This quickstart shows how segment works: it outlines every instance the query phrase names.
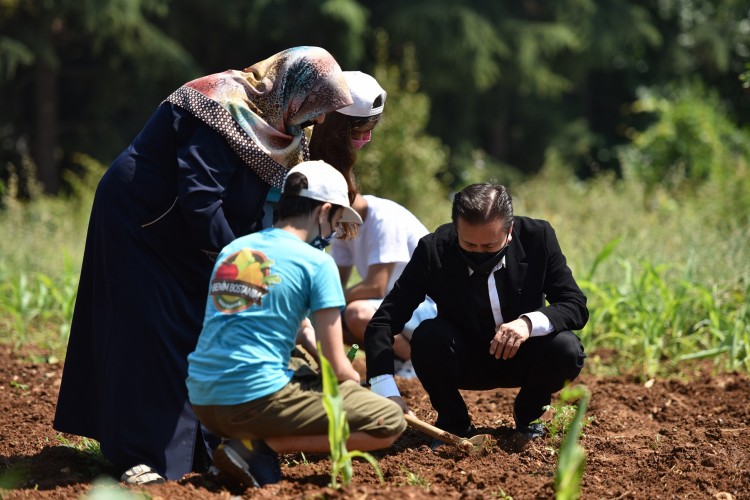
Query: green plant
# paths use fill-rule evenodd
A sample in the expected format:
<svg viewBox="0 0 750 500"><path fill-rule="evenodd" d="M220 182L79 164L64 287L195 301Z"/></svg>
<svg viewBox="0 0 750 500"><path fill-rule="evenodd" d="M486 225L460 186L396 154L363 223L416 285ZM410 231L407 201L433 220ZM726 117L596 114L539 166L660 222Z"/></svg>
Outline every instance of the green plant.
<svg viewBox="0 0 750 500"><path fill-rule="evenodd" d="M16 466L9 468L0 474L0 490L9 490L17 488L26 481L29 475L28 471L23 468ZM3 494L0 492L0 498L4 498Z"/></svg>
<svg viewBox="0 0 750 500"><path fill-rule="evenodd" d="M19 382L16 380L11 380L10 382L10 386L14 388L16 388L22 391L27 391L30 389L29 388L28 384L24 384Z"/></svg>
<svg viewBox="0 0 750 500"><path fill-rule="evenodd" d="M700 275L702 263L692 259L679 266L673 262L656 265L645 260L636 265L629 259L618 259L625 276L618 282L597 280L594 271L614 249L610 243L594 260L594 264L587 277L578 282L589 299L590 321L580 336L587 349L592 351L599 347L613 349L617 358L612 364L636 368L641 375L648 378L675 369L678 362L701 358L726 359L726 369L733 370L750 368L750 310L747 299L750 295L750 276L747 271L727 278L722 285L706 283Z"/></svg>
<svg viewBox="0 0 750 500"><path fill-rule="evenodd" d="M55 438L57 442L64 447L72 449L77 456L76 463L79 464L81 472L83 472L91 479L98 477L106 472L111 465L101 452L100 445L98 441L84 437L78 437L73 441L58 433Z"/></svg>
<svg viewBox="0 0 750 500"><path fill-rule="evenodd" d="M431 483L417 473L409 470L404 467L401 467L401 470L404 474L406 478L406 485L413 486L423 489L423 490L428 491L431 485Z"/></svg>
<svg viewBox="0 0 750 500"><path fill-rule="evenodd" d="M547 422L542 422L549 435L551 443L555 444L564 440L575 420L578 410L578 405L570 404L565 403L576 400L581 398L584 389L580 386L576 386L572 388L567 387L562 390L560 394L560 401L554 404L545 406L545 411L551 411L551 417ZM581 420L579 432L587 425L594 420L594 416L589 416Z"/></svg>
<svg viewBox="0 0 750 500"><path fill-rule="evenodd" d="M732 121L730 113L715 91L707 88L697 80L659 89L639 89L639 98L632 107L634 113L652 113L657 120L643 133L632 132L633 143L621 149L626 174L633 175L653 186L661 184L678 191L690 184L726 178L734 168L739 158L747 158L750 153L748 142L748 131L738 127Z"/></svg>
<svg viewBox="0 0 750 500"><path fill-rule="evenodd" d="M746 299L750 296L750 277L745 277L745 290L736 294L740 298L736 307L726 308L713 307L709 311L708 318L698 324L696 330L705 332L707 336L713 340L712 347L704 348L698 351L676 356L677 361L683 361L713 357L726 353L727 357L726 368L732 371L743 369L750 372L750 307ZM714 304L713 296L710 291L703 289L708 303Z"/></svg>
<svg viewBox="0 0 750 500"><path fill-rule="evenodd" d="M578 442L584 424L584 417L590 396L589 391L583 386L579 385L569 391L568 396L579 396L579 400L576 412L565 436L559 454L559 458L555 476L555 494L556 500L577 500L580 496L580 484L585 468L585 450Z"/></svg>
<svg viewBox="0 0 750 500"><path fill-rule="evenodd" d="M745 71L739 75L739 78L742 83L742 87L748 89L746 88L750 88L750 63L745 63Z"/></svg>
<svg viewBox="0 0 750 500"><path fill-rule="evenodd" d="M113 480L105 477L95 480L92 489L83 497L83 500L148 500L153 497L144 491L132 491L121 486Z"/></svg>
<svg viewBox="0 0 750 500"><path fill-rule="evenodd" d="M503 500L513 500L513 497L505 492L503 488L499 488L494 492L492 493L492 497L497 498Z"/></svg>
<svg viewBox="0 0 750 500"><path fill-rule="evenodd" d="M300 460L294 459L287 459L286 462L288 464L297 465L302 464L306 465L310 463L309 462L303 452L300 452Z"/></svg>
<svg viewBox="0 0 750 500"><path fill-rule="evenodd" d="M342 396L340 393L337 379L329 362L322 354L322 349L319 342L318 347L323 384L323 390L324 396L323 403L329 421L328 432L332 465L330 487L339 488L338 480L341 476L341 483L345 486L349 485L353 475L352 458L359 457L368 461L373 466L382 484L383 480L382 473L376 459L368 453L356 450L347 452L346 443L350 433Z"/></svg>
<svg viewBox="0 0 750 500"><path fill-rule="evenodd" d="M649 446L650 448L658 453L662 445L662 435L660 434L656 434L653 441L651 442Z"/></svg>
<svg viewBox="0 0 750 500"><path fill-rule="evenodd" d="M0 270L0 277L4 278L0 290L0 327L9 333L14 350L28 343L47 346L57 351L66 345L70 324L72 320L77 288L77 278L72 272L68 272L58 279L39 273L30 274L23 271L10 276ZM56 327L57 333L49 332Z"/></svg>
<svg viewBox="0 0 750 500"><path fill-rule="evenodd" d="M59 433L56 438L59 443L64 446L69 447L81 452L89 458L96 460L105 460L101 452L100 445L97 441L86 437L80 437L76 443L71 441Z"/></svg>

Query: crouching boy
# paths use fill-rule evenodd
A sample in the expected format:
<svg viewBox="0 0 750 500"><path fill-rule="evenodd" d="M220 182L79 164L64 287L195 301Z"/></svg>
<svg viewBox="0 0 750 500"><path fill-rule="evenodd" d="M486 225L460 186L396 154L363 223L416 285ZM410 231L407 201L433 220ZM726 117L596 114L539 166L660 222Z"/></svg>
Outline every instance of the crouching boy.
<svg viewBox="0 0 750 500"><path fill-rule="evenodd" d="M360 378L343 351L340 311L345 302L336 266L332 258L321 250L331 241L339 224L361 224L362 220L350 206L345 178L331 166L319 160L300 163L287 174L278 208L278 222L271 228L239 238L224 248L217 258L211 279L204 323L195 351L189 355L188 392L196 415L208 430L223 438L222 443L213 453L214 463L222 477L243 488L277 482L282 478L277 453L308 452L329 453L328 422L323 404L322 379L308 364L300 364L296 370L290 369L290 357L301 320L310 316L322 353L329 361L338 379L351 432L347 447L367 451L390 446L404 430L406 425L402 410L397 404L360 386Z"/></svg>

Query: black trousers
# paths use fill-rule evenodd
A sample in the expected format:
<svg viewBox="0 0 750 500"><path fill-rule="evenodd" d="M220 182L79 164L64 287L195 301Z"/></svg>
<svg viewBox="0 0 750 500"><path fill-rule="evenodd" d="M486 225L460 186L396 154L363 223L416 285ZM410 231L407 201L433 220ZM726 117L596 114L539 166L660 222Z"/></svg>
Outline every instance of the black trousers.
<svg viewBox="0 0 750 500"><path fill-rule="evenodd" d="M482 340L470 337L465 330L439 318L424 321L415 329L411 343L411 358L416 373L438 414L436 425L445 430L457 434L465 431L471 423L468 410L458 389L482 390L517 387L521 388L514 402L514 415L517 425L526 425L544 414L543 406L551 404L551 396L576 378L582 370L585 356L583 347L578 337L569 330L527 339L521 346L514 357L508 360L496 359L489 352L490 339Z"/></svg>

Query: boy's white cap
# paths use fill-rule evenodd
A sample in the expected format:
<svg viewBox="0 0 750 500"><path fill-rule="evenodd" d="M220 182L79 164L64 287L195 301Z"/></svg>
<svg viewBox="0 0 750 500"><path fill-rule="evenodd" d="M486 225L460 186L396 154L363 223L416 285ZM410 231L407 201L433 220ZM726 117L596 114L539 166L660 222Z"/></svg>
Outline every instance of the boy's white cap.
<svg viewBox="0 0 750 500"><path fill-rule="evenodd" d="M363 224L360 216L350 205L348 194L348 187L344 176L332 166L322 160L301 162L287 172L287 177L293 173L298 172L307 177L308 189L300 189L299 196L343 206L344 210L340 222Z"/></svg>
<svg viewBox="0 0 750 500"><path fill-rule="evenodd" d="M372 76L358 71L345 71L343 74L354 102L350 105L336 110L336 111L345 115L359 117L367 117L377 115L383 111L387 93ZM379 96L382 97L381 104L377 107L373 107L374 102Z"/></svg>

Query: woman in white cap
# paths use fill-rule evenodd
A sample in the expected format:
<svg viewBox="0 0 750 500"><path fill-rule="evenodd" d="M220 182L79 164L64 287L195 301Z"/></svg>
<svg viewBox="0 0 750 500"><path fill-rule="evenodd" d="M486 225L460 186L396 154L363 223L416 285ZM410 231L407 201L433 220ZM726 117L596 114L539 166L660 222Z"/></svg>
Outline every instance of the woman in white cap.
<svg viewBox="0 0 750 500"><path fill-rule="evenodd" d="M278 453L329 453L328 420L324 407L321 377L305 363L289 365L299 323L309 314L315 327L315 335L339 382L346 416L351 433L347 444L352 448L366 451L390 446L406 428L402 410L396 403L376 395L360 385L360 377L344 354L340 313L344 297L335 263L330 255L321 250L343 224L361 225L362 219L350 206L345 178L331 166L321 161L307 161L292 168L286 178L278 208L279 218L274 227L239 238L224 248L218 257L211 278L204 325L195 350L188 358L187 388L194 411L206 428L223 439L222 445L213 453L214 463L222 478L243 489L277 482L282 478Z"/></svg>
<svg viewBox="0 0 750 500"><path fill-rule="evenodd" d="M348 187L350 200L354 200L358 190L353 171L357 151L371 140L372 131L380 121L387 94L373 77L360 71L344 71L343 75L354 102L350 105L327 113L324 123L316 123L312 130L309 146L310 160L322 160L336 168L345 177ZM269 227L276 217L275 211L280 195L280 189L272 188L269 192L266 201L263 227Z"/></svg>
<svg viewBox="0 0 750 500"><path fill-rule="evenodd" d="M327 114L324 123L315 124L310 142L310 158L325 161L341 172L347 180L351 199L358 192L352 171L356 161L357 151L371 140L373 130L380 121L386 100L387 93L372 76L358 71L343 72L354 102L350 105L338 109Z"/></svg>

